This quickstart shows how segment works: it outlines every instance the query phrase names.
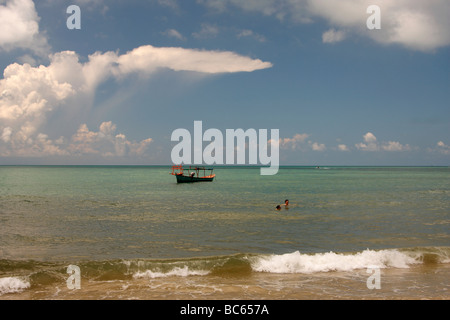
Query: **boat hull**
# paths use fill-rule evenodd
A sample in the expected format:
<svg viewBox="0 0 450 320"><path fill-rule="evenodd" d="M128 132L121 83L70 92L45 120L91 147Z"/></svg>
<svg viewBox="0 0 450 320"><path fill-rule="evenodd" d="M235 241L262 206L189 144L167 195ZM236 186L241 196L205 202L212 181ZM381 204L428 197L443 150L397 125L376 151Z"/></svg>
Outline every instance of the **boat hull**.
<svg viewBox="0 0 450 320"><path fill-rule="evenodd" d="M214 180L215 175L203 177L194 177L182 175L176 175L177 183L185 183L204 182L210 182Z"/></svg>

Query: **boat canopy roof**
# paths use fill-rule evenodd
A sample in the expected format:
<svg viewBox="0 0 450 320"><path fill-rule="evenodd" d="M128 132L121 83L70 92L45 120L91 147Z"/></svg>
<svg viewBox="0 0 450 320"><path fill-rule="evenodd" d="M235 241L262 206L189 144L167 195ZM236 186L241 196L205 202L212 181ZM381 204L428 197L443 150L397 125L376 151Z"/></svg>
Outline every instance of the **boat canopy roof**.
<svg viewBox="0 0 450 320"><path fill-rule="evenodd" d="M193 170L214 170L214 168L209 168L201 166L194 166L184 167L181 165L176 165L171 167L174 169L181 169L190 170L188 169Z"/></svg>
<svg viewBox="0 0 450 320"><path fill-rule="evenodd" d="M210 171L212 175L212 173L214 169L212 168L208 168L200 166L191 166L183 168L183 166L181 165L176 165L172 166L172 173L170 174L174 175L183 174L184 169L185 170L189 172L193 171L198 173L196 174L198 175L199 173L197 172L202 171Z"/></svg>

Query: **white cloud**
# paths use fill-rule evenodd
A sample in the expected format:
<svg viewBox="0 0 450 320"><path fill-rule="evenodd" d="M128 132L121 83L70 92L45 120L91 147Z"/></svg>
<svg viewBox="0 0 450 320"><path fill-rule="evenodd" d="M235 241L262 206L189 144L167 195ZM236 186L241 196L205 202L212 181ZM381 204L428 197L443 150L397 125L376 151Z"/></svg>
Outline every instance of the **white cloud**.
<svg viewBox="0 0 450 320"><path fill-rule="evenodd" d="M40 19L37 14L33 0L9 0L7 1L0 1L0 50L7 51L18 48L27 49L42 57L47 55L49 51L49 47L46 39L43 35L39 33L39 21Z"/></svg>
<svg viewBox="0 0 450 320"><path fill-rule="evenodd" d="M53 141L45 134L39 133L31 147L27 149L21 149L19 155L26 156L31 156L36 157L53 155L64 156L69 155L69 153L58 145L59 141Z"/></svg>
<svg viewBox="0 0 450 320"><path fill-rule="evenodd" d="M239 55L233 52L227 51L212 51L189 49L171 47L159 48L147 45L135 49L117 58L117 68L114 68L114 72L122 74L138 72L151 73L161 68L165 68L177 71L191 71L210 74L221 73L248 72L272 67L271 63Z"/></svg>
<svg viewBox="0 0 450 320"><path fill-rule="evenodd" d="M355 145L357 148L366 151L377 151L379 148L376 140L377 140L375 136L370 132L368 132L364 136L363 135L364 143L360 143Z"/></svg>
<svg viewBox="0 0 450 320"><path fill-rule="evenodd" d="M447 18L450 11L450 2L443 0L426 1L418 0L380 0L375 3L370 0L308 0L308 8L312 15L327 19L331 25L338 27L350 29L353 33L362 36L366 36L381 44L399 44L409 49L425 51L432 51L436 49L450 45L450 20ZM377 4L381 10L381 30L368 30L366 27L366 21L370 15L366 13L367 6Z"/></svg>
<svg viewBox="0 0 450 320"><path fill-rule="evenodd" d="M117 157L140 156L145 154L153 140L150 138L137 142L127 140L126 136L122 134L115 134L116 126L111 122L103 122L100 126L98 132L90 131L86 124L82 124L77 131L67 143L63 136L55 140L49 139L48 135L39 132L35 137L30 137L25 145L20 145L20 148L10 149L2 149L0 153L1 156L38 157L59 156L74 156L93 155L103 157ZM10 142L12 130L9 128L4 128L1 138L4 142ZM18 141L12 141L14 145Z"/></svg>
<svg viewBox="0 0 450 320"><path fill-rule="evenodd" d="M26 64L26 63L32 66L36 66L38 63L34 57L33 58L30 54L26 54L17 58L17 62L18 62L22 64Z"/></svg>
<svg viewBox="0 0 450 320"><path fill-rule="evenodd" d="M399 10L398 14L389 21L391 30L385 32L385 38L378 37L377 40L383 43L398 43L410 48L425 51L432 51L440 47L447 46L450 44L450 24L448 18L450 11L449 3L442 3L442 10L447 12L447 20L438 17L443 14L438 12L438 7L428 11L426 7L422 12L420 8L409 10Z"/></svg>
<svg viewBox="0 0 450 320"><path fill-rule="evenodd" d="M341 41L345 39L345 34L343 31L332 29L329 30L322 34L322 42L325 43L336 43Z"/></svg>
<svg viewBox="0 0 450 320"><path fill-rule="evenodd" d="M204 24L201 25L201 30L192 34L195 38L199 39L203 39L214 38L219 34L219 30L218 27L213 25L204 23Z"/></svg>
<svg viewBox="0 0 450 320"><path fill-rule="evenodd" d="M359 143L355 145L357 149L364 151L381 151L379 150L388 151L410 151L411 147L407 144L403 146L400 142L392 141L379 143L375 135L369 132L363 136L364 142Z"/></svg>
<svg viewBox="0 0 450 320"><path fill-rule="evenodd" d="M30 137L38 134L38 130L45 124L46 116L50 113L64 100L75 93L72 85L66 82L58 81L52 74L52 67L46 67L42 66L37 68L31 66L27 64L21 65L15 63L8 66L4 71L4 79L0 79L0 124L5 128L9 128L10 133L8 142L12 143L15 148L19 149L31 143Z"/></svg>
<svg viewBox="0 0 450 320"><path fill-rule="evenodd" d="M248 12L257 12L267 16L273 16L282 21L287 19L299 23L310 23L324 18L332 28L346 29L346 33L367 37L381 44L398 44L410 49L428 52L450 45L450 2L446 0L425 1L421 0L379 0L375 2L371 0L263 0L259 1L253 0L246 1L234 0L223 0L219 2L215 0L203 0L198 2L213 8L219 8L223 11L230 7L236 7ZM369 6L375 4L381 8L381 30L367 30L366 21L370 15L365 11ZM323 41L328 40L331 34L328 34Z"/></svg>
<svg viewBox="0 0 450 320"><path fill-rule="evenodd" d="M347 28L362 36L366 36L382 44L399 44L409 49L425 51L432 51L436 49L450 45L450 20L447 18L450 11L450 2L443 0L426 1L418 0L380 0L375 3L369 0L307 0L309 10L313 15L327 19L334 26ZM370 15L366 13L367 6L377 4L381 10L381 30L368 30L366 27L366 20Z"/></svg>
<svg viewBox="0 0 450 320"><path fill-rule="evenodd" d="M338 150L341 151L349 151L349 147L348 149L347 145L343 144L339 144L338 146Z"/></svg>
<svg viewBox="0 0 450 320"><path fill-rule="evenodd" d="M3 132L1 138L4 142L9 142L11 138L12 130L10 127L7 127L3 129Z"/></svg>
<svg viewBox="0 0 450 320"><path fill-rule="evenodd" d="M174 29L169 29L162 33L165 35L169 37L175 38L179 40L185 41L186 39L181 33Z"/></svg>
<svg viewBox="0 0 450 320"><path fill-rule="evenodd" d="M47 124L47 120L57 110L67 106L68 100L73 99L71 107L78 110L83 107L94 95L99 85L108 79L120 79L132 74L142 74L149 76L162 69L168 69L176 71L192 71L207 74L242 72L248 72L271 67L270 63L236 54L232 52L198 50L178 48L159 48L151 46L142 46L122 55L115 52L97 53L90 55L87 62L81 63L77 54L71 51L60 52L50 56L49 66L32 67L31 65L14 63L5 68L0 84L0 154L7 155L36 156L40 154L63 154L69 151L77 151L86 144L76 145L70 149L63 151L43 132ZM139 153L142 145L129 142L120 135L112 140L117 149L115 154L134 152ZM85 131L83 127L75 141L81 137L87 138L95 136L91 131ZM106 136L107 125L103 125L98 134ZM87 144L85 150L89 147L97 144Z"/></svg>
<svg viewBox="0 0 450 320"><path fill-rule="evenodd" d="M411 150L410 146L408 145L403 145L398 142L392 141L390 141L380 147L386 151L407 151Z"/></svg>
<svg viewBox="0 0 450 320"><path fill-rule="evenodd" d="M280 149L289 150L294 150L292 151L299 150L304 151L309 149L310 148L314 151L322 151L326 150L326 146L324 144L320 144L316 142L308 141L306 140L311 136L308 134L304 133L302 134L296 134L291 138L280 138L279 141L279 145Z"/></svg>
<svg viewBox="0 0 450 320"><path fill-rule="evenodd" d="M377 139L371 132L366 133L363 137L364 141L370 144L370 143L374 143L378 140Z"/></svg>
<svg viewBox="0 0 450 320"><path fill-rule="evenodd" d="M291 138L281 138L279 144L280 148L287 149L295 150L299 149L305 142L307 138L308 140L309 134L304 133L302 134L297 134L295 135Z"/></svg>
<svg viewBox="0 0 450 320"><path fill-rule="evenodd" d="M445 144L443 141L439 141L437 144L437 151L441 153L446 155L450 155L450 146Z"/></svg>
<svg viewBox="0 0 450 320"><path fill-rule="evenodd" d="M116 125L109 121L101 124L98 132L90 131L86 124L82 124L79 128L76 134L73 135L70 143L67 148L70 152L71 155L99 155L105 157L109 157L116 156L120 157L129 156L139 156L143 155L153 140L150 138L137 142L128 141L125 135L121 134L116 134Z"/></svg>
<svg viewBox="0 0 450 320"><path fill-rule="evenodd" d="M267 39L263 36L252 31L253 30L245 29L238 33L237 37L240 38L252 38L260 42L265 42L266 40Z"/></svg>
<svg viewBox="0 0 450 320"><path fill-rule="evenodd" d="M320 144L316 142L315 142L311 144L312 150L317 151L325 151L326 149L326 148L325 144Z"/></svg>

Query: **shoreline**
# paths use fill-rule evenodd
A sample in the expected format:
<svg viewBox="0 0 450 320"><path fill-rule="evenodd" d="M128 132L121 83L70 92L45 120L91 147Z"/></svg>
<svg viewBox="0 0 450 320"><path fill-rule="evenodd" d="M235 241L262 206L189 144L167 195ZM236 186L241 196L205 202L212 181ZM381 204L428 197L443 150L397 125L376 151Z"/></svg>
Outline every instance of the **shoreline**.
<svg viewBox="0 0 450 320"><path fill-rule="evenodd" d="M327 270L327 267L318 272L283 271L282 267L306 264L306 256L301 256L302 260L289 262L282 256L275 256L277 263L271 272L260 270L253 264L246 264L234 256L224 257L211 257L207 260L198 259L172 260L153 260L117 261L116 265L111 261L81 263L80 289L69 288L69 275L66 271L66 267L60 264L40 263L35 266L28 266L23 261L21 273L19 265L7 275L0 275L0 300L281 300L415 300L419 299L432 300L450 300L450 265L446 256L447 249L438 257L428 253L418 258L420 263L411 263L404 265L378 267L379 287L373 285L376 266L371 266L369 260L365 266L359 266L358 255L346 255L354 265L351 270ZM341 262L332 260L332 265L338 268ZM323 259L323 254L309 257ZM443 248L432 248L435 253ZM397 255L392 260L399 260Z"/></svg>
<svg viewBox="0 0 450 320"><path fill-rule="evenodd" d="M70 290L62 283L56 286L36 286L19 292L0 295L0 300L147 300L152 301L188 300L192 301L213 300L276 300L280 301L309 300L450 300L450 294L450 266L444 265L437 267L425 267L421 266L400 270L383 270L381 276L381 289L368 289L366 285L367 275L365 269L350 273L340 272L333 272L310 275L286 274L255 274L249 277L233 277L199 276L180 277L174 276L155 279L144 279L97 281L88 281L82 282L81 290Z"/></svg>

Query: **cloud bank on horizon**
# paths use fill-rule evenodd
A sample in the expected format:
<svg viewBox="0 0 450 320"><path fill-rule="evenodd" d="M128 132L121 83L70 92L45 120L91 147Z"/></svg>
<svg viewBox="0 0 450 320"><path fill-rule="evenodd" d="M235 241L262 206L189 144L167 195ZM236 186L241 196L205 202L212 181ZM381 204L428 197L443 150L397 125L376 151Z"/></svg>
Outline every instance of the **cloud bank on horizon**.
<svg viewBox="0 0 450 320"><path fill-rule="evenodd" d="M177 72L192 72L206 76L245 72L249 73L274 67L273 63L234 52L176 47L156 47L149 44L143 44L123 54L111 51L104 52L94 51L83 62L78 53L73 51L53 52L45 33L39 27L40 19L33 0L0 0L0 52L10 52L17 49L27 52L15 62L5 67L0 82L0 157L34 157L99 155L106 158L145 155L155 138L149 137L141 141L130 140L123 134L117 131L116 125L107 119L99 125L98 131L91 131L85 123L80 123L78 131L67 137L49 138L46 126L58 110L72 107L73 111L89 112L99 86L110 80L118 81L133 75L151 78L166 70ZM322 33L322 44L328 45L346 41L355 37L368 37L381 46L400 45L409 50L430 54L450 45L450 2L442 0L425 1L417 0L376 0L383 13L381 31L375 33L365 30L367 16L361 14L374 1L364 0L277 0L249 1L227 0L196 0L197 4L216 14L221 14L237 10L274 18L282 23L311 24L318 20L325 21L328 26ZM330 148L323 143L312 141L310 133L299 133L290 138L280 138L280 148L286 150L309 150L320 152L331 150L346 152L353 150L373 152L377 151L402 152L418 149L396 141L379 142L373 133L367 132L363 137L363 141L353 147L341 142ZM427 151L448 155L449 148L445 141L440 141ZM265 37L249 29L239 32L239 38L255 37L261 42L267 42ZM173 28L160 33L181 41L187 40L182 32ZM88 6L102 6L107 9L107 1L77 0L77 4ZM174 0L159 0L158 3L176 10L180 4ZM205 37L205 32L219 32L203 24L202 31L191 35L197 38ZM49 57L47 65L37 65L33 62Z"/></svg>

